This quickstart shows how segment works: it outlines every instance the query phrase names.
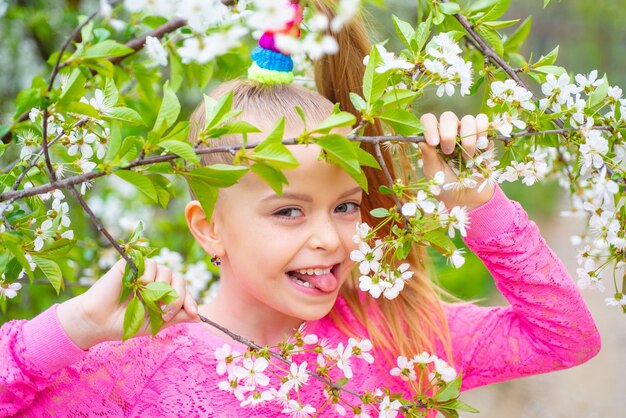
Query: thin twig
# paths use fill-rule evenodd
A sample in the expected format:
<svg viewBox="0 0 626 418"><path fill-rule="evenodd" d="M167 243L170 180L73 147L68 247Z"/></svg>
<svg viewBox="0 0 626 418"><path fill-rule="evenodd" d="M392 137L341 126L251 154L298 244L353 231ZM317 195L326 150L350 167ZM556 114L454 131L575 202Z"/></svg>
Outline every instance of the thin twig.
<svg viewBox="0 0 626 418"><path fill-rule="evenodd" d="M135 276L139 275L137 267L125 251L116 240L115 240L93 212L78 190L73 185L69 187L70 191L78 201L86 213L97 230L106 237L106 238L117 251L127 262L133 271Z"/></svg>

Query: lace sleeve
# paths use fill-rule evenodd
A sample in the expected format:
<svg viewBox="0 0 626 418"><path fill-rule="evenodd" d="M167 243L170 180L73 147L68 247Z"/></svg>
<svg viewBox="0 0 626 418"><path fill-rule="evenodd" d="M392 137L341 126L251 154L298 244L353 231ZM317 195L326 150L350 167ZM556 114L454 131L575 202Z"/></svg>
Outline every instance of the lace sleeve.
<svg viewBox="0 0 626 418"><path fill-rule="evenodd" d="M26 417L70 416L72 411L80 411L87 416L124 416L130 410L152 374L175 348L161 336L165 330L153 340L148 337L135 338L124 342L106 342L93 347L87 351L83 351L72 342L63 330L56 315L56 304L30 321L19 320L6 323L0 329L0 417L17 416Z"/></svg>
<svg viewBox="0 0 626 418"><path fill-rule="evenodd" d="M463 390L511 379L570 367L583 363L598 353L601 343L599 333L579 291L563 265L541 237L537 225L529 220L526 213L517 202L509 201L498 188L493 199L476 213L472 214L472 227L476 230L466 238L466 243L482 260L494 278L496 285L511 305L504 307L480 307L470 304L446 304L456 368L463 370ZM510 217L510 222L494 226L494 219Z"/></svg>

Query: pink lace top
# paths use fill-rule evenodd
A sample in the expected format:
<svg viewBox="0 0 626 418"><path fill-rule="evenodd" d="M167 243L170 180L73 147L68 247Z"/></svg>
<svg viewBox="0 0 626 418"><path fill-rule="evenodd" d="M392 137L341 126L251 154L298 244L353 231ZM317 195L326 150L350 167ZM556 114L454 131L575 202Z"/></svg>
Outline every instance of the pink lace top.
<svg viewBox="0 0 626 418"><path fill-rule="evenodd" d="M57 317L56 304L30 321L18 320L8 322L0 328L0 417L280 417L282 408L274 405L241 408L236 398L218 388L218 382L225 378L216 374L215 349L226 341L209 332L202 323L181 324L165 329L154 338L140 337L123 342L106 342L83 351L70 340L61 327ZM454 361L457 369L463 371L463 390L491 383L575 366L593 357L600 349L600 337L593 320L577 288L563 266L541 237L537 227L516 202L510 201L498 187L491 201L470 212L471 228L466 239L468 246L481 258L492 274L498 288L511 305L502 307L480 307L470 304L445 305L452 337ZM347 385L360 392L382 386L390 387L388 372L363 362L353 368L354 376ZM336 343L349 339L328 317L307 324L308 331ZM324 403L325 397L316 381L301 388L300 399L317 408ZM353 318L342 298L338 298L335 308L348 318ZM319 416L336 416L336 412L327 407ZM399 380L392 389L403 391L403 384ZM233 347L244 350L238 343L230 342Z"/></svg>

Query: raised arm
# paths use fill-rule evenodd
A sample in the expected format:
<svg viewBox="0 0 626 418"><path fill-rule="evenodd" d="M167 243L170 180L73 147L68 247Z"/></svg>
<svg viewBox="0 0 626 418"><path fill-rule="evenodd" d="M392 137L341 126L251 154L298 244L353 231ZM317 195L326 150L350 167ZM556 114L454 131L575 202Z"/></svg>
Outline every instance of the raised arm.
<svg viewBox="0 0 626 418"><path fill-rule="evenodd" d="M537 225L529 220L526 213L517 202L509 200L500 189L496 188L494 195L488 202L470 212L470 228L465 242L482 260L494 278L497 287L511 305L503 307L481 307L471 304L455 304L446 306L453 344L456 369L464 371L463 390L492 383L572 367L588 360L600 351L601 341L595 323L576 286L563 265L541 237Z"/></svg>

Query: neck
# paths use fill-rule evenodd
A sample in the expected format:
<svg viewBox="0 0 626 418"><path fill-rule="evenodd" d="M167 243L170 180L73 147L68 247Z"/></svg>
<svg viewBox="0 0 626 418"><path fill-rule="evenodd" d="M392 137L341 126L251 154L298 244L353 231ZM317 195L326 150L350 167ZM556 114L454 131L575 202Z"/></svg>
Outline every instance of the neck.
<svg viewBox="0 0 626 418"><path fill-rule="evenodd" d="M261 346L267 345L274 346L283 341L285 334L290 335L299 327L303 320L285 315L270 308L249 297L245 292L238 289L234 289L229 280L222 280L219 290L215 298L207 304L199 306L199 313L238 335L250 340ZM224 338L231 338L217 329L207 325L211 333Z"/></svg>

